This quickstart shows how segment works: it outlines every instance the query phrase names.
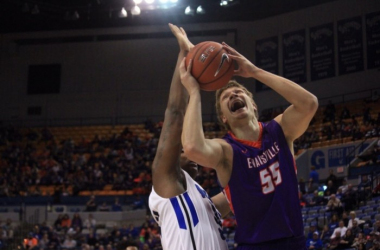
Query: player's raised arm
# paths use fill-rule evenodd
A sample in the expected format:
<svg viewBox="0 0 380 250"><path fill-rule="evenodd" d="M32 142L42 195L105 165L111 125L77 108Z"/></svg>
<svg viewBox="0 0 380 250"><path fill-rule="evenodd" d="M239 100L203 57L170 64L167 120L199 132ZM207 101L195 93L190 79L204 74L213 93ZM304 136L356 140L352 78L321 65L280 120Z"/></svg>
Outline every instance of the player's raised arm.
<svg viewBox="0 0 380 250"><path fill-rule="evenodd" d="M195 78L191 74L191 67L192 63L190 63L188 69L185 69L185 62L184 59L180 66L181 80L188 92L190 97L184 121L182 137L182 143L187 157L201 165L216 169L217 170L225 165L226 157L228 149L230 149L230 155L232 156L231 148L221 139L205 139L202 122L201 107L201 97L199 85Z"/></svg>
<svg viewBox="0 0 380 250"><path fill-rule="evenodd" d="M184 191L184 189L180 182L182 175L180 168L180 156L182 147L180 137L181 137L183 121L187 103L188 101L188 95L180 80L179 65L193 46L188 39L184 30L172 24L168 24L172 32L177 39L180 49L174 73L172 79L169 93L169 97L165 113L164 121L155 157L152 165L153 185L156 192L161 196L167 198L175 196Z"/></svg>
<svg viewBox="0 0 380 250"><path fill-rule="evenodd" d="M274 119L281 125L288 142L292 142L305 132L318 107L318 100L313 94L292 81L261 69L257 67L234 49L224 43L223 44L225 49L230 53L230 57L236 61L239 67L235 72L235 75L245 77L251 77L256 79L268 86L285 98L285 99L292 104L286 109L284 113Z"/></svg>

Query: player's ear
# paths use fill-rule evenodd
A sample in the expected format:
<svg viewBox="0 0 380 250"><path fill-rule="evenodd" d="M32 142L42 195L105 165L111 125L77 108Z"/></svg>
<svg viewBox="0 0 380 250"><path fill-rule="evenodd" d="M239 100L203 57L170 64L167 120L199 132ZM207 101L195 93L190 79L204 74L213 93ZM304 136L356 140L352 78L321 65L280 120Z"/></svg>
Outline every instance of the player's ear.
<svg viewBox="0 0 380 250"><path fill-rule="evenodd" d="M221 118L223 123L226 124L227 122L227 118L223 115Z"/></svg>

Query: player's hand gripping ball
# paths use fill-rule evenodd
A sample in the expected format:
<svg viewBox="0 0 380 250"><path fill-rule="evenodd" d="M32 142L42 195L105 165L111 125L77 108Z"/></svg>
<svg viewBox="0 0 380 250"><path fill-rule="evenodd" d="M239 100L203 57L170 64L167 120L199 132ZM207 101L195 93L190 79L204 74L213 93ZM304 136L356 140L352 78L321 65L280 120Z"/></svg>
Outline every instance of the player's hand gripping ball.
<svg viewBox="0 0 380 250"><path fill-rule="evenodd" d="M222 44L216 42L210 41L206 41L198 44L193 47L186 57L185 66L187 68L191 59L192 59L192 66L191 73L194 78L198 81L201 89L207 91L214 91L226 85L232 77L234 73L234 65L233 61L225 49L223 49Z"/></svg>

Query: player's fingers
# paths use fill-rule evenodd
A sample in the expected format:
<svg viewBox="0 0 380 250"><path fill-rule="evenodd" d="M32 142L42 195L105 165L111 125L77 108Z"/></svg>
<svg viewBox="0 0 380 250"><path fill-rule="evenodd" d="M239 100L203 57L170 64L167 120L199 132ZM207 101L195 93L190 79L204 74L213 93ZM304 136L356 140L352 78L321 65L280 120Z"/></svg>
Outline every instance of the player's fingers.
<svg viewBox="0 0 380 250"><path fill-rule="evenodd" d="M191 74L192 64L193 60L192 62L192 59L190 59L189 64L187 70L188 73Z"/></svg>
<svg viewBox="0 0 380 250"><path fill-rule="evenodd" d="M179 28L175 25L170 23L169 22L169 27L174 35L177 37L178 36L178 32L180 32Z"/></svg>
<svg viewBox="0 0 380 250"><path fill-rule="evenodd" d="M235 49L231 47L227 44L224 42L222 42L223 48L232 53L233 54L240 55L240 53L238 53Z"/></svg>
<svg viewBox="0 0 380 250"><path fill-rule="evenodd" d="M184 57L181 62L179 68L180 71L182 71L186 72L185 59L187 58Z"/></svg>
<svg viewBox="0 0 380 250"><path fill-rule="evenodd" d="M180 29L180 30L182 34L186 37L187 37L187 35L185 31L181 26Z"/></svg>

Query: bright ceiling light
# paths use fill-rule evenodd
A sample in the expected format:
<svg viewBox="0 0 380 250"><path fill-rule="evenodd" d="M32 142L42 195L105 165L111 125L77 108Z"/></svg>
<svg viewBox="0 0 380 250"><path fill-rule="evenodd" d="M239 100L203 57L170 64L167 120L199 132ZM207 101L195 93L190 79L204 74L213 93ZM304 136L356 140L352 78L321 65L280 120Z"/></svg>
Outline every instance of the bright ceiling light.
<svg viewBox="0 0 380 250"><path fill-rule="evenodd" d="M220 4L221 6L225 6L228 5L228 1L226 0L221 0Z"/></svg>
<svg viewBox="0 0 380 250"><path fill-rule="evenodd" d="M144 1L148 4L150 4L154 3L155 0L146 0Z"/></svg>
<svg viewBox="0 0 380 250"><path fill-rule="evenodd" d="M121 18L126 18L127 16L127 12L124 7L123 7L119 13L118 17L119 16Z"/></svg>
<svg viewBox="0 0 380 250"><path fill-rule="evenodd" d="M187 6L185 10L185 14L188 15L194 15L194 9L191 8L191 6Z"/></svg>
<svg viewBox="0 0 380 250"><path fill-rule="evenodd" d="M201 5L197 7L196 12L198 14L205 14L206 13L202 6Z"/></svg>
<svg viewBox="0 0 380 250"><path fill-rule="evenodd" d="M170 0L170 2L175 3L179 2L177 1L179 0Z"/></svg>
<svg viewBox="0 0 380 250"><path fill-rule="evenodd" d="M142 3L142 0L133 0L135 4L139 4Z"/></svg>
<svg viewBox="0 0 380 250"><path fill-rule="evenodd" d="M133 7L131 11L131 14L134 15L140 15L141 11L141 10L137 5Z"/></svg>
<svg viewBox="0 0 380 250"><path fill-rule="evenodd" d="M169 1L167 0L160 0L160 3L167 3Z"/></svg>

